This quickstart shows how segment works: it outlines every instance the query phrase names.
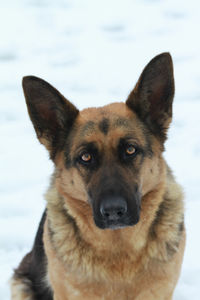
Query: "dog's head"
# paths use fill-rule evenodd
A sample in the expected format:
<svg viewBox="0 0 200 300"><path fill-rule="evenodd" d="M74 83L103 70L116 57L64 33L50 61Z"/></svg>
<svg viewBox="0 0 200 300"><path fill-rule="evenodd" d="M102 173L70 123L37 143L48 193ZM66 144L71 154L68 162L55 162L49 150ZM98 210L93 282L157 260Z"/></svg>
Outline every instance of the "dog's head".
<svg viewBox="0 0 200 300"><path fill-rule="evenodd" d="M39 140L48 149L51 158L55 163L57 171L57 189L66 199L71 199L70 205L74 206L77 210L85 205L90 208L86 212L92 214L96 225L102 229L106 228L115 229L136 224L139 220L140 216L141 199L143 195L154 189L159 182L162 171L162 161L161 156L166 135L172 116L172 104L174 93L173 67L171 57L168 53L164 53L154 58L146 67L142 73L134 89L129 96L126 103L115 103L99 108L91 108L80 111L53 87L43 80L29 75L23 79L23 87L29 113Z"/></svg>

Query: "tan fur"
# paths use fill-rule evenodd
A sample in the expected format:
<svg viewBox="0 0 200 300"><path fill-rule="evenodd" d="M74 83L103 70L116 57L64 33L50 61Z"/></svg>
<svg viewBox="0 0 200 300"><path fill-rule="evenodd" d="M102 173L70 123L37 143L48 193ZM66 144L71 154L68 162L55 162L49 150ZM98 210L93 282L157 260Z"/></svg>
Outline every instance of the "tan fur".
<svg viewBox="0 0 200 300"><path fill-rule="evenodd" d="M139 223L133 227L116 230L101 230L95 226L92 216L92 210L86 199L86 192L80 176L76 170L67 171L63 164L63 157L61 153L56 161L57 167L53 183L46 196L48 213L48 220L45 225L44 244L49 263L48 270L51 284L55 293L55 300L102 299L110 300L115 299L167 300L171 299L174 288L178 279L184 250L185 234L177 236L178 226L183 220L183 205L181 189L174 179L160 153L159 145L154 142L154 150L155 156L153 160L147 158L143 164L141 174L142 182L142 200L141 215ZM157 210L165 197L165 213L157 219ZM73 223L67 219L66 213L70 214L75 220L78 227L78 233L75 229ZM76 184L72 189L68 178L72 178ZM154 172L150 176L149 171L152 167ZM108 144L112 143L108 135ZM51 234L49 228L55 232ZM94 118L99 118L97 113ZM169 249L174 253L169 254ZM166 209L170 208L170 214ZM88 109L85 114L90 113Z"/></svg>
<svg viewBox="0 0 200 300"><path fill-rule="evenodd" d="M27 289L28 283L20 279L18 279L12 278L10 282L11 290L11 299L14 300L33 300L33 298L29 289Z"/></svg>
<svg viewBox="0 0 200 300"><path fill-rule="evenodd" d="M174 183L169 182L169 188L172 187L171 191L175 207L170 217L163 217L161 228L157 228L158 232L158 240L155 241L148 237L148 227L151 222L160 198L160 191L158 190L148 195L143 199L143 203L149 211L148 215L141 216L141 221L133 228L128 228L114 231L109 230L103 231L97 228L88 220L83 227L79 227L82 234L78 240L71 224L67 224L65 214L62 208L64 199L59 197L55 188L50 189L47 195L49 215L49 219L56 233L53 240L49 239L48 224L46 223L45 230L44 241L49 262L49 267L50 281L57 296L56 299L116 299L169 299L176 284L179 275L183 254L185 239L184 235L180 237L180 243L175 255L169 260L165 246L166 240L173 244L174 238L169 229L175 218L182 218L179 201L177 197L181 197L180 188ZM151 197L154 197L154 203L150 202ZM63 241L70 241L70 243L63 243ZM109 256L107 252L110 248ZM104 294L104 298L100 296Z"/></svg>

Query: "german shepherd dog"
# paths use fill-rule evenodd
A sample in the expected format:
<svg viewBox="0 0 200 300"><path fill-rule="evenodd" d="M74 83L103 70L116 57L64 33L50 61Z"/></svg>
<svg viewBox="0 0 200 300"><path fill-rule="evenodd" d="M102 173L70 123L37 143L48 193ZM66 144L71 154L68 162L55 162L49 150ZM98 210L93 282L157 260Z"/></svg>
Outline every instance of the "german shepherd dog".
<svg viewBox="0 0 200 300"><path fill-rule="evenodd" d="M143 71L135 87L128 97L125 103L114 103L98 108L90 108L80 111L52 86L40 78L29 76L23 78L23 87L29 114L39 140L47 149L55 166L55 171L52 177L50 188L46 194L47 205L42 217L32 250L23 259L19 266L15 271L11 281L12 300L129 300L171 300L179 276L183 257L185 243L184 210L182 190L175 180L170 169L163 158L164 144L172 117L172 104L174 93L173 65L170 53L163 53L153 58Z"/></svg>

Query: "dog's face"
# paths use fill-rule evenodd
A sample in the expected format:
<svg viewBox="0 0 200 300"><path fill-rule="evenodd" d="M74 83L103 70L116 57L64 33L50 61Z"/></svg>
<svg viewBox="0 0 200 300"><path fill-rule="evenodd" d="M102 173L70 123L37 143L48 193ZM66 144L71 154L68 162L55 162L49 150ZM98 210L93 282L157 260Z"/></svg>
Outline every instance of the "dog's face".
<svg viewBox="0 0 200 300"><path fill-rule="evenodd" d="M135 224L139 221L141 190L141 166L145 157L151 156L151 147L145 137L145 130L142 124L132 112L122 103L116 103L103 108L83 110L77 118L74 128L69 137L67 145L65 147L65 162L68 175L75 182L78 177L87 195L87 200L91 205L95 222L98 227L103 228L116 228Z"/></svg>
<svg viewBox="0 0 200 300"><path fill-rule="evenodd" d="M172 62L169 54L161 54L152 60L144 70L135 88L131 93L125 103L114 103L101 108L89 108L80 112L54 88L44 81L32 76L24 78L23 85L30 116L39 139L47 148L57 168L57 188L61 194L77 203L90 206L96 226L102 229L115 229L133 225L139 221L142 196L154 188L159 182L159 177L162 167L162 161L161 156L168 126L171 120L174 87Z"/></svg>

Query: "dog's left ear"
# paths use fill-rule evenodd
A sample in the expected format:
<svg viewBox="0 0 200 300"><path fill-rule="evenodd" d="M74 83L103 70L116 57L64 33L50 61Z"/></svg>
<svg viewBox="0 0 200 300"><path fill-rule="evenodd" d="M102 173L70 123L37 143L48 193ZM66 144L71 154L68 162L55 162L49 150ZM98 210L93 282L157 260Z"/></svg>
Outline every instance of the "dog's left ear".
<svg viewBox="0 0 200 300"><path fill-rule="evenodd" d="M134 110L142 121L145 122L148 127L163 143L166 138L166 133L172 118L172 105L174 94L174 86L173 65L171 55L168 53L162 53L151 60L145 68L142 73L134 89L130 94L126 102L127 106L131 109Z"/></svg>

